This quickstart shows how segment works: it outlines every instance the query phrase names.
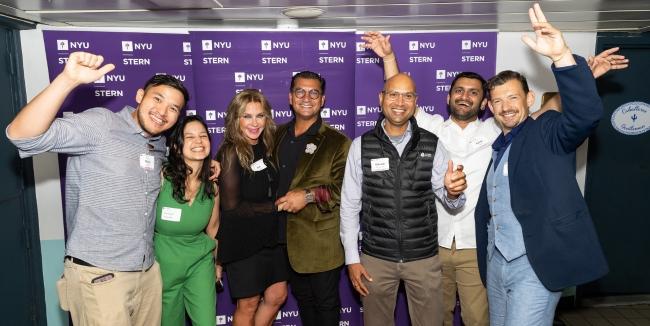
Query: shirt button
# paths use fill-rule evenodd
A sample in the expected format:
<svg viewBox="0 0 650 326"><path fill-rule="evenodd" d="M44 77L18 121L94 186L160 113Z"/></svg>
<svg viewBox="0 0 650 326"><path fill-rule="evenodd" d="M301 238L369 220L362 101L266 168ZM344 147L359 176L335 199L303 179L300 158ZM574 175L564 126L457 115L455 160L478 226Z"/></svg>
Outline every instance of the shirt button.
<svg viewBox="0 0 650 326"><path fill-rule="evenodd" d="M144 215L147 216L149 214L145 212Z"/></svg>
<svg viewBox="0 0 650 326"><path fill-rule="evenodd" d="M283 164L282 167L285 168L286 168L286 165Z"/></svg>

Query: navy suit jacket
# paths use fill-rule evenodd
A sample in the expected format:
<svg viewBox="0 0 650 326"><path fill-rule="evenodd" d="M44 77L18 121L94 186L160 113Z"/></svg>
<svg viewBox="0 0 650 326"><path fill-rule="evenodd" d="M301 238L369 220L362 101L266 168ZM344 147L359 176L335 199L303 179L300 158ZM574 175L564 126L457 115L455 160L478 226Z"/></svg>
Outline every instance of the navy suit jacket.
<svg viewBox="0 0 650 326"><path fill-rule="evenodd" d="M575 56L578 65L553 69L561 97L563 113L552 111L546 112L536 120L529 118L524 127L511 143L508 165L508 171L512 209L522 228L527 256L534 271L544 286L553 291L595 280L607 273L608 269L589 211L575 179L575 149L587 138L597 125L603 113L603 107L592 75L584 58ZM487 225L491 217L486 194L486 183L484 179L475 212L478 263L482 280L486 285L487 245ZM488 168L493 168L491 162Z"/></svg>

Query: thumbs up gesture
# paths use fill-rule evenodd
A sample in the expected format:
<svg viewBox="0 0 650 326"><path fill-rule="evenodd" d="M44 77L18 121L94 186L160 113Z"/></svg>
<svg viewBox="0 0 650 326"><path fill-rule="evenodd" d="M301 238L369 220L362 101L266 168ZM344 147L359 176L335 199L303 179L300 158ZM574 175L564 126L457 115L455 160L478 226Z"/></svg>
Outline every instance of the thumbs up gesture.
<svg viewBox="0 0 650 326"><path fill-rule="evenodd" d="M466 181L466 176L463 170L463 165L458 165L454 171L453 166L453 161L449 159L447 170L445 174L444 180L444 184L450 199L458 198L463 191L467 188Z"/></svg>
<svg viewBox="0 0 650 326"><path fill-rule="evenodd" d="M70 54L66 64L64 70L61 74L77 85L91 83L97 80L115 68L113 64L108 64L101 66L104 60L103 56L85 52L75 52Z"/></svg>

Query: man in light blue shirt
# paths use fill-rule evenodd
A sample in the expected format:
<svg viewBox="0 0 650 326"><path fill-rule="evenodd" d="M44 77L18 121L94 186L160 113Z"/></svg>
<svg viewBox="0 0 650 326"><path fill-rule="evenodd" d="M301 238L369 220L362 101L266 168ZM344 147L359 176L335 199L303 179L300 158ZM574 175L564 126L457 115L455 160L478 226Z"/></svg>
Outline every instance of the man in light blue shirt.
<svg viewBox="0 0 650 326"><path fill-rule="evenodd" d="M6 130L7 137L19 148L21 157L26 157L49 151L69 154L66 172L66 225L67 237L64 273L59 290L66 292L68 300L60 306L70 311L74 325L160 325L162 287L159 269L153 255L153 233L155 218L155 203L160 187L160 169L166 153L165 137L160 135L174 126L189 97L187 91L180 81L169 75L155 75L136 94L137 108L126 107L116 114L104 108L93 108L78 114L54 119L65 99L77 86L93 82L115 68L112 64L102 66L103 57L89 53L75 52L70 55L63 71L39 94L22 109Z"/></svg>

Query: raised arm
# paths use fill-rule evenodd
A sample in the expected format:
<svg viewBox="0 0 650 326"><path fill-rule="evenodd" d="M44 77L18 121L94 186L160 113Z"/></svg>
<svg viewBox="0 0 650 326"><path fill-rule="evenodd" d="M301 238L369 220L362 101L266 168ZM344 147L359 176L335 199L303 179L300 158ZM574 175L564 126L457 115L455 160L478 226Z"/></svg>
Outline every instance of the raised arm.
<svg viewBox="0 0 650 326"><path fill-rule="evenodd" d="M370 31L365 33L361 38L365 43L365 47L373 50L383 60L384 76L386 80L399 73L399 69L397 63L390 41L390 35L385 36L376 31Z"/></svg>
<svg viewBox="0 0 650 326"><path fill-rule="evenodd" d="M84 52L73 52L69 57L63 71L54 80L54 81L43 90L22 109L10 124L7 129L7 135L12 139L18 139L34 137L41 135L50 127L66 97L78 86L82 84L93 82L101 77L115 68L113 64L102 65L104 58L100 55L96 55Z"/></svg>

